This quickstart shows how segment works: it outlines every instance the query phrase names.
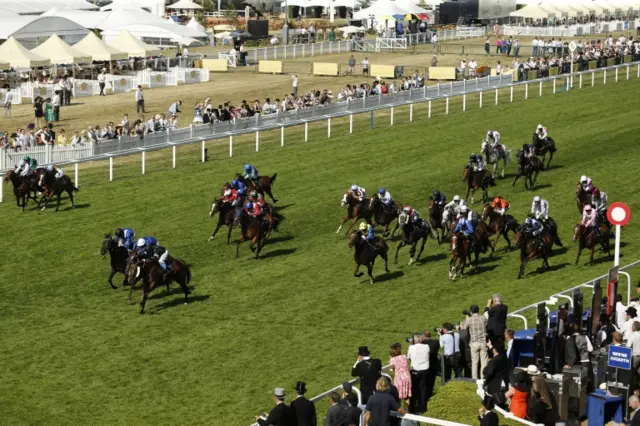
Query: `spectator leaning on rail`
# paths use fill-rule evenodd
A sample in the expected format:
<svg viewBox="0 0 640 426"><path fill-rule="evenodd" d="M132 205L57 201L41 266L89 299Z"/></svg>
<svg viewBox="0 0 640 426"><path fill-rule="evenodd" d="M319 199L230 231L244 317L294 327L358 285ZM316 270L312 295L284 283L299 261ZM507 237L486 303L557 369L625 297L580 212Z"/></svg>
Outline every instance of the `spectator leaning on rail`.
<svg viewBox="0 0 640 426"><path fill-rule="evenodd" d="M257 423L261 426L266 426L270 425L277 426L296 426L295 412L290 407L285 404L285 392L283 388L274 388L273 398L276 405L267 416L266 413L261 416L256 417Z"/></svg>
<svg viewBox="0 0 640 426"><path fill-rule="evenodd" d="M407 354L407 358L411 361L411 379L412 395L410 409L412 413L422 413L427 411L428 389L428 377L430 366L430 346L426 344L423 334L415 334L411 339Z"/></svg>
<svg viewBox="0 0 640 426"><path fill-rule="evenodd" d="M358 359L354 365L351 372L352 377L359 377L360 381L360 388L363 404L367 403L368 399L374 392L377 380L381 377L382 365L380 359L374 359L370 358L370 353L367 346L361 346L358 350Z"/></svg>
<svg viewBox="0 0 640 426"><path fill-rule="evenodd" d="M479 307L476 305L472 305L469 310L469 315L464 324L464 327L469 331L470 337L471 361L471 375L473 379L479 379L481 374L488 362L486 338L486 327L487 321L484 316L479 315Z"/></svg>
<svg viewBox="0 0 640 426"><path fill-rule="evenodd" d="M305 382L298 381L295 386L296 392L296 398L291 403L291 409L294 413L297 421L297 426L317 426L317 418L315 404L311 401L305 398L304 394L306 393L306 386Z"/></svg>
<svg viewBox="0 0 640 426"><path fill-rule="evenodd" d="M346 406L340 403L340 395L336 392L331 392L330 396L330 406L327 410L324 421L324 426L337 426L339 423L340 416L342 412L346 410ZM357 397L356 399L356 405L357 403Z"/></svg>
<svg viewBox="0 0 640 426"><path fill-rule="evenodd" d="M506 327L508 307L502 303L502 296L496 292L488 302L485 310L488 316L486 331L487 331L487 336L493 345L503 347L504 345L504 335Z"/></svg>

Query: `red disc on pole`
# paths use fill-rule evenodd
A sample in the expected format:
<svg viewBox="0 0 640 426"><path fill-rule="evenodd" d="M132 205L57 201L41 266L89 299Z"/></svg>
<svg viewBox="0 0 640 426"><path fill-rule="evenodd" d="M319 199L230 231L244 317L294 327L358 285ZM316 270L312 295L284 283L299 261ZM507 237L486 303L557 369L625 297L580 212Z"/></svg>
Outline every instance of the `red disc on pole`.
<svg viewBox="0 0 640 426"><path fill-rule="evenodd" d="M610 223L614 225L618 225L622 226L626 225L629 221L631 217L631 212L629 207L625 204L621 202L616 202L611 204L608 208L607 213L607 217Z"/></svg>

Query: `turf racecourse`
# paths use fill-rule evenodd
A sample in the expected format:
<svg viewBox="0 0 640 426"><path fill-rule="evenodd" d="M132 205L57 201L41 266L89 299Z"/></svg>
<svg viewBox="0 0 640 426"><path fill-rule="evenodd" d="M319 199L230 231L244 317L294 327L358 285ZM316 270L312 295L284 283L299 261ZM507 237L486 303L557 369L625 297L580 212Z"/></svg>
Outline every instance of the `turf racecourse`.
<svg viewBox="0 0 640 426"><path fill-rule="evenodd" d="M415 331L456 320L470 303L483 303L496 289L502 292L508 305L515 309L607 271L610 262L598 253L596 266L573 265L576 251L569 238L579 217L573 198L578 176L587 173L611 200L626 200L633 210L638 207L637 161L640 151L637 141L638 80L630 80L510 104L503 104L427 120L424 106L416 108L414 123L408 123L406 110L396 110L396 125L388 127L388 118L380 117L371 131L367 117L357 117L355 134L349 137L347 124L337 123L329 140L324 127L312 126L309 143L291 143L279 148L279 133L263 138L260 153L252 153L252 139L239 140L232 159L224 159L226 146L210 147L211 162L199 164L197 148L181 149L177 169L170 170L170 151L148 155L147 175L139 176L139 160L116 160L116 182L107 183L107 164L83 166L76 211L65 200L60 213L17 210L5 185L5 204L0 206L4 248L0 270L2 342L0 348L0 416L3 424L188 424L249 425L255 414L271 407L270 388L281 385L291 392L296 380L304 380L313 395L347 379L359 345L367 344L386 363L389 345ZM449 197L462 192L461 170L470 152L479 150L479 142L488 128L496 128L511 149L523 144L538 123L546 124L560 149L551 169L540 175L536 193L511 188L515 165L508 167L509 177L490 192L508 197L518 221L529 211L532 195L539 194L549 201L567 250L556 250L550 261L553 271L537 275L538 261L530 263L525 280L516 280L519 254L500 250L494 258L481 261L480 272L452 283L447 279L448 249L428 241L423 261L409 268L407 251L401 252L401 263L386 277L380 264L375 267L376 284L352 277L353 265L345 236L334 234L344 211L338 207L342 192L355 182L372 192L383 184L399 201L410 203L424 214L427 195L437 187ZM108 287L108 262L98 256L102 235L119 226L132 226L139 235L153 235L174 254L192 264L195 293L186 307L175 285L170 295L160 288L150 296L145 317L137 314L137 305L128 305L126 292ZM214 194L248 159L265 174L279 173L274 189L284 221L259 260L253 260L247 245L242 245L240 261L220 234L214 242L206 242L215 222L207 217ZM638 228L633 222L623 230L623 265L639 258ZM462 420L452 412L448 420Z"/></svg>

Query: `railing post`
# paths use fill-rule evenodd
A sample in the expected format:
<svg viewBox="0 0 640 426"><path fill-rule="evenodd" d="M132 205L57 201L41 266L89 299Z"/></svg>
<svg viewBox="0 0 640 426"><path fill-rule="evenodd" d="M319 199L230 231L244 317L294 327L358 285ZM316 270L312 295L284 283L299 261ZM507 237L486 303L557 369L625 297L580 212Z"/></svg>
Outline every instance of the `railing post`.
<svg viewBox="0 0 640 426"><path fill-rule="evenodd" d="M203 164L206 160L206 151L205 142L204 139L201 143L201 161Z"/></svg>
<svg viewBox="0 0 640 426"><path fill-rule="evenodd" d="M466 79L463 79L463 92L466 92Z"/></svg>
<svg viewBox="0 0 640 426"><path fill-rule="evenodd" d="M615 82L619 81L618 80L618 74L619 68L615 68Z"/></svg>
<svg viewBox="0 0 640 426"><path fill-rule="evenodd" d="M528 99L528 88L529 84L527 82L525 85L525 100Z"/></svg>
<svg viewBox="0 0 640 426"><path fill-rule="evenodd" d="M426 98L426 94L427 86L425 81L425 85L423 87L423 98Z"/></svg>
<svg viewBox="0 0 640 426"><path fill-rule="evenodd" d="M512 104L513 100L514 90L514 86L511 86L510 89L510 101Z"/></svg>
<svg viewBox="0 0 640 426"><path fill-rule="evenodd" d="M640 78L640 64L638 64L637 67L637 78Z"/></svg>
<svg viewBox="0 0 640 426"><path fill-rule="evenodd" d="M190 138L193 138L194 136L194 126L192 123L190 126Z"/></svg>
<svg viewBox="0 0 640 426"><path fill-rule="evenodd" d="M476 87L476 91L479 87L479 80L477 76L475 77Z"/></svg>
<svg viewBox="0 0 640 426"><path fill-rule="evenodd" d="M75 186L79 188L79 164L80 163L76 162L74 164L74 178ZM1 201L1 193L0 195L0 203ZM0 188L0 193L2 192Z"/></svg>
<svg viewBox="0 0 640 426"><path fill-rule="evenodd" d="M629 73L630 67L628 64L626 67L626 80L629 80Z"/></svg>
<svg viewBox="0 0 640 426"><path fill-rule="evenodd" d="M449 111L449 96L446 96L445 99L445 114L448 115Z"/></svg>
<svg viewBox="0 0 640 426"><path fill-rule="evenodd" d="M556 94L556 80L558 79L554 78L553 80L553 84L552 93L555 94Z"/></svg>
<svg viewBox="0 0 640 426"><path fill-rule="evenodd" d="M304 142L308 142L308 122L305 122L304 135Z"/></svg>
<svg viewBox="0 0 640 426"><path fill-rule="evenodd" d="M582 88L583 74L580 74L579 77L579 86L580 90Z"/></svg>
<svg viewBox="0 0 640 426"><path fill-rule="evenodd" d="M0 205L3 201L3 188L4 176L0 176Z"/></svg>
<svg viewBox="0 0 640 426"><path fill-rule="evenodd" d="M176 147L174 144L172 147L172 168L176 168Z"/></svg>
<svg viewBox="0 0 640 426"><path fill-rule="evenodd" d="M255 139L255 152L259 152L259 132L260 131L256 130Z"/></svg>
<svg viewBox="0 0 640 426"><path fill-rule="evenodd" d="M453 82L450 82L450 94L453 94Z"/></svg>
<svg viewBox="0 0 640 426"><path fill-rule="evenodd" d="M109 157L109 181L113 181L113 157Z"/></svg>
<svg viewBox="0 0 640 426"><path fill-rule="evenodd" d="M498 105L499 94L499 90L497 87L495 90L495 105Z"/></svg>
<svg viewBox="0 0 640 426"><path fill-rule="evenodd" d="M232 134L229 138L229 156L232 157L233 151L233 138Z"/></svg>
<svg viewBox="0 0 640 426"><path fill-rule="evenodd" d="M393 126L394 118L394 107L391 107L390 110L390 126Z"/></svg>
<svg viewBox="0 0 640 426"><path fill-rule="evenodd" d="M440 96L440 83L438 83L437 90L437 96Z"/></svg>
<svg viewBox="0 0 640 426"><path fill-rule="evenodd" d="M293 48L293 57L295 60L296 56L296 45L294 45Z"/></svg>
<svg viewBox="0 0 640 426"><path fill-rule="evenodd" d="M331 119L329 116L328 120L327 137L330 138L331 136Z"/></svg>
<svg viewBox="0 0 640 426"><path fill-rule="evenodd" d="M483 92L479 92L479 108L482 108L483 102Z"/></svg>
<svg viewBox="0 0 640 426"><path fill-rule="evenodd" d="M428 102L428 118L431 118L432 102L430 99Z"/></svg>
<svg viewBox="0 0 640 426"><path fill-rule="evenodd" d="M539 84L539 96L543 96L542 95L543 84L542 79Z"/></svg>
<svg viewBox="0 0 640 426"><path fill-rule="evenodd" d="M311 56L315 56L315 44L314 42L311 46L312 49Z"/></svg>
<svg viewBox="0 0 640 426"><path fill-rule="evenodd" d="M284 126L281 126L281 147L285 146L284 145Z"/></svg>
<svg viewBox="0 0 640 426"><path fill-rule="evenodd" d="M466 111L466 93L464 93L463 96L463 107L462 105L463 112Z"/></svg>
<svg viewBox="0 0 640 426"><path fill-rule="evenodd" d="M592 75L591 83L592 87L595 85L595 71L592 71L591 75Z"/></svg>
<svg viewBox="0 0 640 426"><path fill-rule="evenodd" d="M411 123L413 120L413 108L414 104L410 104L409 119Z"/></svg>
<svg viewBox="0 0 640 426"><path fill-rule="evenodd" d="M142 154L142 172L143 176L145 173L145 169L146 157L146 153L143 149Z"/></svg>
<svg viewBox="0 0 640 426"><path fill-rule="evenodd" d="M605 68L603 78L603 84L606 84L607 71Z"/></svg>

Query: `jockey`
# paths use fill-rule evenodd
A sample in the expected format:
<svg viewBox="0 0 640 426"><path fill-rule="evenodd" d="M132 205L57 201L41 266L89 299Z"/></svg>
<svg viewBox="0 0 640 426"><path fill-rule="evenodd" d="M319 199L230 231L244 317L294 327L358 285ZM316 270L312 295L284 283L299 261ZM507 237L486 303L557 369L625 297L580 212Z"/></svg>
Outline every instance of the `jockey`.
<svg viewBox="0 0 640 426"><path fill-rule="evenodd" d="M15 171L14 169L16 175L20 176L22 171L26 165L27 163L26 164L25 160L20 160L19 164L15 167Z"/></svg>
<svg viewBox="0 0 640 426"><path fill-rule="evenodd" d="M466 204L462 204L459 209L459 211L456 217L456 220L459 220L461 218L466 218L467 221L471 222L474 226L476 225L478 221L478 217L477 213L471 210L469 210Z"/></svg>
<svg viewBox="0 0 640 426"><path fill-rule="evenodd" d="M537 220L531 217L527 217L523 225L523 231L527 236L531 236L539 240L540 235L544 229L543 225Z"/></svg>
<svg viewBox="0 0 640 426"><path fill-rule="evenodd" d="M22 165L20 169L21 171L20 176L24 177L28 175L32 172L31 167L31 157L27 156L25 156L21 162Z"/></svg>
<svg viewBox="0 0 640 426"><path fill-rule="evenodd" d="M152 259L157 261L163 270L164 274L163 281L167 279L171 271L170 266L167 262L169 251L165 248L156 244L155 246L148 246L144 249L140 251L140 257L143 259Z"/></svg>
<svg viewBox="0 0 640 426"><path fill-rule="evenodd" d="M366 189L362 188L355 184L353 184L348 192L352 194L358 201L362 202L366 197Z"/></svg>
<svg viewBox="0 0 640 426"><path fill-rule="evenodd" d="M150 247L154 247L158 245L157 239L153 237L147 236L140 238L136 243L135 251L139 252L139 253Z"/></svg>
<svg viewBox="0 0 640 426"><path fill-rule="evenodd" d="M526 160L533 158L535 155L535 146L532 144L523 144L522 149Z"/></svg>
<svg viewBox="0 0 640 426"><path fill-rule="evenodd" d="M223 195L221 201L224 203L233 203L238 197L238 191L232 187L226 187L226 188L223 193Z"/></svg>
<svg viewBox="0 0 640 426"><path fill-rule="evenodd" d="M590 227L594 227L596 223L597 217L596 211L592 207L589 203L584 206L581 224L587 231Z"/></svg>
<svg viewBox="0 0 640 426"><path fill-rule="evenodd" d="M538 220L542 220L547 221L549 217L548 214L548 209L549 205L547 201L542 199L539 196L535 196L532 203L530 216Z"/></svg>
<svg viewBox="0 0 640 426"><path fill-rule="evenodd" d="M253 203L249 201L247 201L244 206L244 209L247 214L255 218L258 218L262 213L262 208L260 204L258 203Z"/></svg>
<svg viewBox="0 0 640 426"><path fill-rule="evenodd" d="M439 208L441 209L444 207L446 200L446 196L443 194L438 190L434 190L432 194L432 198Z"/></svg>
<svg viewBox="0 0 640 426"><path fill-rule="evenodd" d="M236 190L238 191L242 190L246 188L246 185L241 181L236 179L231 182L231 187Z"/></svg>
<svg viewBox="0 0 640 426"><path fill-rule="evenodd" d="M259 177L259 173L257 169L253 166L248 163L244 165L244 169L245 173L244 178L252 181L256 181Z"/></svg>
<svg viewBox="0 0 640 426"><path fill-rule="evenodd" d="M56 171L55 172L55 178L57 179L61 179L64 175L64 173L62 169L58 167L56 169L53 164L49 164L47 167L47 171L52 172Z"/></svg>
<svg viewBox="0 0 640 426"><path fill-rule="evenodd" d="M361 230L363 234L362 236L363 240L370 244L371 246L375 248L374 244L375 242L375 235L373 226L365 222L361 222L359 226L360 232Z"/></svg>
<svg viewBox="0 0 640 426"><path fill-rule="evenodd" d="M381 187L378 191L378 197L380 201L384 204L387 209L390 209L392 205L392 197L391 195L385 188Z"/></svg>
<svg viewBox="0 0 640 426"><path fill-rule="evenodd" d="M464 217L460 217L457 221L453 233L462 232L465 238L471 241L471 247L473 247L474 241L475 228L473 223Z"/></svg>
<svg viewBox="0 0 640 426"><path fill-rule="evenodd" d="M580 177L580 183L582 186L583 191L587 192L591 194L592 194L595 189L595 187L593 184L592 179L584 175Z"/></svg>
<svg viewBox="0 0 640 426"><path fill-rule="evenodd" d="M254 189L249 195L248 200L254 204L258 204L262 207L264 206L265 202L265 201L262 195L258 191Z"/></svg>
<svg viewBox="0 0 640 426"><path fill-rule="evenodd" d="M420 219L418 211L414 209L409 205L405 205L403 209L403 212L408 215L413 225L418 225L419 223L418 222Z"/></svg>
<svg viewBox="0 0 640 426"><path fill-rule="evenodd" d="M450 215L457 215L461 206L466 204L461 200L460 196L456 195L453 198L453 200L444 206L444 210L442 223L443 225L447 224Z"/></svg>
<svg viewBox="0 0 640 426"><path fill-rule="evenodd" d="M474 153L472 153L469 158L469 168L473 171L482 171L484 162L483 157Z"/></svg>
<svg viewBox="0 0 640 426"><path fill-rule="evenodd" d="M136 235L134 230L130 228L117 228L115 231L115 236L120 244L128 250L133 250L135 242L134 241L135 235Z"/></svg>
<svg viewBox="0 0 640 426"><path fill-rule="evenodd" d="M546 140L548 136L548 132L546 127L545 127L541 124L540 123L537 127L536 132L535 132L538 137L538 138L540 141L544 141Z"/></svg>
<svg viewBox="0 0 640 426"><path fill-rule="evenodd" d="M501 138L500 133L494 130L490 130L487 132L486 141L492 149L498 149L502 148L502 146L500 142Z"/></svg>
<svg viewBox="0 0 640 426"><path fill-rule="evenodd" d="M500 196L498 196L494 198L492 205L493 209L502 216L503 216L510 207L510 205L508 201Z"/></svg>
<svg viewBox="0 0 640 426"><path fill-rule="evenodd" d="M595 188L592 194L592 202L593 206L598 214L599 214L601 218L606 218L607 208L607 196L605 192L602 192Z"/></svg>

